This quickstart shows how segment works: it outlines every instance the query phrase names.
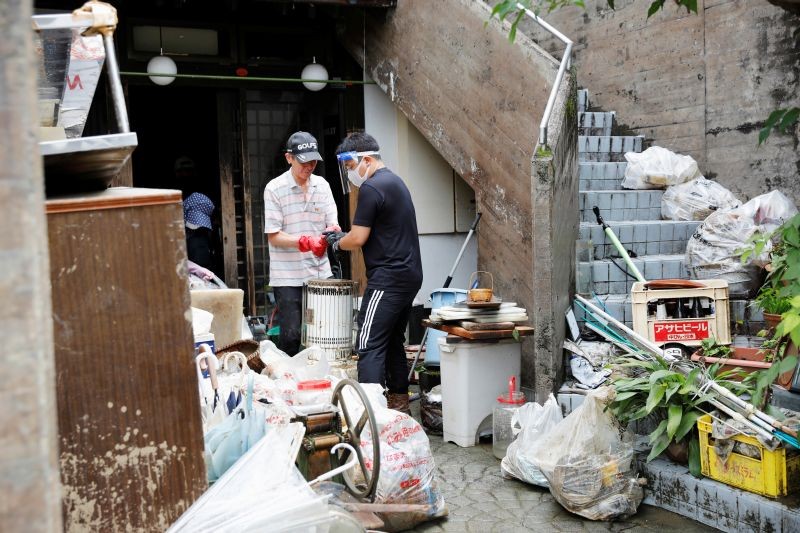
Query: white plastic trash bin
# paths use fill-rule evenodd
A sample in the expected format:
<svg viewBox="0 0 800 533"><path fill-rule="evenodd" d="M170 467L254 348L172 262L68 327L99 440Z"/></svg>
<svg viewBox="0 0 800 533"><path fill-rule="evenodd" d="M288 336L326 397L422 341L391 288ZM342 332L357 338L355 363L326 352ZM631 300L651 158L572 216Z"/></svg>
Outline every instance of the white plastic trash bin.
<svg viewBox="0 0 800 533"><path fill-rule="evenodd" d="M444 337L438 339L441 356L440 368L441 372L443 427L443 440L463 447L476 446L481 429L491 429L493 409L497 396L508 386L509 376L515 376L519 382L521 363L521 344L513 339L485 342L467 341L449 344Z"/></svg>

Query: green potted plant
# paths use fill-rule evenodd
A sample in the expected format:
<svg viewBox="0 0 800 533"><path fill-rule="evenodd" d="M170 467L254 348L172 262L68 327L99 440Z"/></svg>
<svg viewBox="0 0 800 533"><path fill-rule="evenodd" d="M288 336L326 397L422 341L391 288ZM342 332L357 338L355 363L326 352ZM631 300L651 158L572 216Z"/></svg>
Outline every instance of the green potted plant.
<svg viewBox="0 0 800 533"><path fill-rule="evenodd" d="M781 296L781 290L768 281L761 288L754 301L757 306L762 310L765 322L769 331L774 332L781 319L781 315L791 309L791 303L789 298L785 296Z"/></svg>
<svg viewBox="0 0 800 533"><path fill-rule="evenodd" d="M800 213L787 221L770 235L757 235L751 242L751 246L741 255L744 262L752 255L758 256L771 244L770 263L767 268L768 274L765 285L759 293L758 304L767 313L780 313L781 317L774 331L775 338L789 336L794 345L800 345Z"/></svg>
<svg viewBox="0 0 800 533"><path fill-rule="evenodd" d="M699 443L696 430L696 420L709 409L700 410L699 406L708 400L708 396L700 392L698 379L701 369L696 367L686 375L671 368L671 364L661 358L657 358L653 361L644 361L631 357L621 358L619 366L628 369L632 375L612 378L612 385L616 391L616 397L610 406L610 410L625 427L631 422L653 415L660 423L649 435L649 441L652 448L647 460L648 462L662 454L669 446L673 444L673 456L683 455L676 447L688 450L688 464L693 474L700 476L700 466Z"/></svg>
<svg viewBox="0 0 800 533"><path fill-rule="evenodd" d="M655 417L660 423L649 435L651 450L647 458L648 462L665 452L672 460L685 453L690 472L697 477L701 476L699 439L696 428L697 419L714 408L706 403L716 395L703 391L701 373L738 395L745 395L758 409L765 408L770 414L777 415L769 406L765 407L770 385L783 373L793 369L797 363L797 356L788 356L768 368L745 374L738 368L726 371L721 364L715 364L706 369L695 367L685 374L674 369L672 364L659 357L650 362L631 357L622 357L614 364L630 374L613 377L611 383L617 394L609 408L623 426L649 416ZM684 448L684 453L676 449Z"/></svg>

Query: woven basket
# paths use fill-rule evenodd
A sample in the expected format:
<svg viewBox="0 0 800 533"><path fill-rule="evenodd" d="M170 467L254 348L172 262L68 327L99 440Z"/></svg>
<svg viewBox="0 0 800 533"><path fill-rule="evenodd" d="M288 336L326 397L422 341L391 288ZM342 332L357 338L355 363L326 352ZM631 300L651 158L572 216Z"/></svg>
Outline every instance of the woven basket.
<svg viewBox="0 0 800 533"><path fill-rule="evenodd" d="M232 352L242 352L247 358L248 367L259 374L266 366L260 358L259 344L257 341L249 339L242 339L219 348L216 353L217 357L221 359L226 354Z"/></svg>

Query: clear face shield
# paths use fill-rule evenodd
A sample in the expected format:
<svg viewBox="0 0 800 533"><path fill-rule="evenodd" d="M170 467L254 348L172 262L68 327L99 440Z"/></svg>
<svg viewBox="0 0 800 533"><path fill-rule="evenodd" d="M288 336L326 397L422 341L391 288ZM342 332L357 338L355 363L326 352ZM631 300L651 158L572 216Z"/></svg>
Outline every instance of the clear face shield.
<svg viewBox="0 0 800 533"><path fill-rule="evenodd" d="M347 194L352 190L351 187L360 187L366 180L367 176L359 174L358 168L363 156L380 154L375 151L358 152L351 151L337 154L337 162L342 186L343 194ZM366 172L364 169L362 172Z"/></svg>

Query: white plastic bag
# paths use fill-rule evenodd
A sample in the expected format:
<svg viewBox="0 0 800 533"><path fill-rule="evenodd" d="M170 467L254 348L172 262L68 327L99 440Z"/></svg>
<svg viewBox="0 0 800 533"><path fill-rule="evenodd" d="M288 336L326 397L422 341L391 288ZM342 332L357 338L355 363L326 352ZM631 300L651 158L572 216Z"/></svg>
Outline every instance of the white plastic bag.
<svg viewBox="0 0 800 533"><path fill-rule="evenodd" d="M204 435L207 472L209 481L213 483L263 437L267 431L266 416L259 403L253 401L253 380L251 376L249 383L244 404L239 406L220 424L210 430Z"/></svg>
<svg viewBox="0 0 800 533"><path fill-rule="evenodd" d="M266 366L265 371L272 379L288 379L296 382L324 378L330 373L330 367L325 353L319 346L312 346L291 357L280 351L271 341L262 341L260 347L260 357Z"/></svg>
<svg viewBox="0 0 800 533"><path fill-rule="evenodd" d="M272 532L301 531L328 531L327 525L332 521L326 503L327 496L319 496L311 489L294 464L304 432L303 426L297 422L285 426L273 428L210 487L169 529L167 533L232 533L266 531Z"/></svg>
<svg viewBox="0 0 800 533"><path fill-rule="evenodd" d="M778 190L774 190L770 192L760 195L745 203L741 208L742 212L751 218L762 233L769 233L797 214L798 210L793 201Z"/></svg>
<svg viewBox="0 0 800 533"><path fill-rule="evenodd" d="M669 186L662 197L661 206L662 218L667 220L684 221L702 221L714 212L718 210L735 208L740 205L739 200L727 189L718 183L701 176L682 184Z"/></svg>
<svg viewBox="0 0 800 533"><path fill-rule="evenodd" d="M409 529L422 522L446 515L448 511L435 477L436 469L428 438L421 425L410 416L387 408L380 385L361 384L370 399L379 431L381 462L375 503L420 504L431 506L428 512L379 513L387 531L401 531ZM361 435L361 446L367 468L373 467L372 435L367 425ZM350 388L346 386L344 400L348 406L360 407L360 403ZM360 418L361 411L355 407L353 420Z"/></svg>
<svg viewBox="0 0 800 533"><path fill-rule="evenodd" d="M761 255L749 257L747 262L742 263L741 256L748 246L748 241L756 233L769 233L797 213L797 209L787 197L777 190L754 198L740 207L714 212L698 227L687 244L685 263L695 279L724 279L728 281L730 296L748 297L754 295L760 285L759 275L762 266L768 261L769 247L765 248Z"/></svg>
<svg viewBox="0 0 800 533"><path fill-rule="evenodd" d="M690 156L677 154L663 147L653 146L641 153L631 152L626 153L625 157L628 162L622 183L622 187L628 189L648 189L663 188L667 186L680 184L695 178L699 173L698 166L695 160Z"/></svg>
<svg viewBox="0 0 800 533"><path fill-rule="evenodd" d="M507 475L538 486L548 487L548 481L541 472L526 455L527 451L533 447L539 439L545 435L563 419L563 415L555 397L551 393L543 406L533 402L525 404L518 409L512 417L512 431L516 436L507 449L506 456L501 462L501 471Z"/></svg>
<svg viewBox="0 0 800 533"><path fill-rule="evenodd" d="M549 484L550 491L558 502L571 512L592 520L610 520L634 515L643 497L643 491L637 475L632 437L624 432L606 406L614 399L614 390L610 387L602 387L589 393L583 403L567 417L536 441L526 454L533 464L539 468Z"/></svg>

